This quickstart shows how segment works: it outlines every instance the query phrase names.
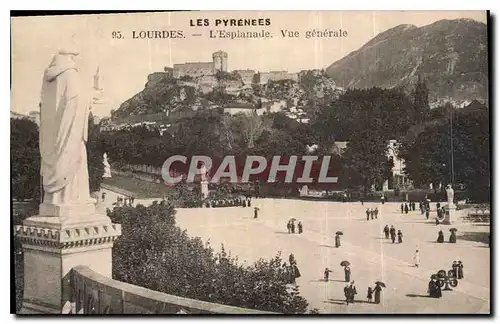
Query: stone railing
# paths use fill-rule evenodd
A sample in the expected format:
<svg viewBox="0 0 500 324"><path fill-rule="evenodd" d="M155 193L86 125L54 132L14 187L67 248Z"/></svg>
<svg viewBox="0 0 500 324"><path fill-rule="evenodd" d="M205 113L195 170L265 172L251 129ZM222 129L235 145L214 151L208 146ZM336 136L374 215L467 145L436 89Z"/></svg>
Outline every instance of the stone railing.
<svg viewBox="0 0 500 324"><path fill-rule="evenodd" d="M175 296L155 291L108 278L96 272L85 266L76 266L71 271L70 276L72 291L72 313L77 314L233 314L268 315L274 313L212 303Z"/></svg>

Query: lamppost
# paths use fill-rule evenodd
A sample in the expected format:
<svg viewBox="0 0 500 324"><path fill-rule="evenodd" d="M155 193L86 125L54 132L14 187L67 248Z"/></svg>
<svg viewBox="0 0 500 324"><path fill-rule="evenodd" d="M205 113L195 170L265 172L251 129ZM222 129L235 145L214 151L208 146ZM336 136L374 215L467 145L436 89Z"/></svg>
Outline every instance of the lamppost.
<svg viewBox="0 0 500 324"><path fill-rule="evenodd" d="M449 113L450 127L450 179L452 187L453 187L454 183L454 152L453 133L453 111L454 107L449 109L450 115Z"/></svg>

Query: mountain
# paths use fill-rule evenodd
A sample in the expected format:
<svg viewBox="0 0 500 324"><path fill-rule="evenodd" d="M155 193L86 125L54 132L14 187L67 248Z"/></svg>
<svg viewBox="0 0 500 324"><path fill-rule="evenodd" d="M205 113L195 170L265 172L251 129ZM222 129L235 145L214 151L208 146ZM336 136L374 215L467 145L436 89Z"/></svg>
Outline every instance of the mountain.
<svg viewBox="0 0 500 324"><path fill-rule="evenodd" d="M436 102L453 101L457 102L477 100L486 101L488 88L488 49L487 28L486 24L470 19L459 19L455 20L441 20L429 25L418 28L413 25L400 25L379 34L357 50L329 66L326 70L327 74L335 81L337 85L346 88L367 88L375 86L385 88L402 87L410 92L420 76L426 81L430 91L429 95L431 103Z"/></svg>

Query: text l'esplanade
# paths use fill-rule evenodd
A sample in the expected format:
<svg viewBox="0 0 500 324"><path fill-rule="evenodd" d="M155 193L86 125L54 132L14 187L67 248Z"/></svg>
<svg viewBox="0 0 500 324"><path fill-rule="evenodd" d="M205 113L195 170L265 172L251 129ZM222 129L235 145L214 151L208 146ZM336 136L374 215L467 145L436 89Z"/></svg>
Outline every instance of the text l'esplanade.
<svg viewBox="0 0 500 324"><path fill-rule="evenodd" d="M198 19L190 19L190 26L193 27L216 26L223 27L234 27L269 26L271 25L271 18L259 18L254 19L250 18L246 19L232 19L228 18L214 19L200 18Z"/></svg>

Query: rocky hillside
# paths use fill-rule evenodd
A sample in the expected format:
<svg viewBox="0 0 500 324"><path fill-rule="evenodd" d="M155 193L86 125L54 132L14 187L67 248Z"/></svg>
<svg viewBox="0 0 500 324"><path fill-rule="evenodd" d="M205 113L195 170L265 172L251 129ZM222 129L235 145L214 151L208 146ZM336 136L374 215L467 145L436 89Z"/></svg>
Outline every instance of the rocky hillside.
<svg viewBox="0 0 500 324"><path fill-rule="evenodd" d="M346 88L366 88L374 86L386 88L401 86L411 91L419 75L425 79L430 91L430 101L450 100L458 102L466 100L486 100L488 84L488 64L487 29L486 24L469 19L458 19L456 20L441 20L429 25L418 28L413 25L400 25L379 34L363 46L330 66L326 70L328 75L340 86Z"/></svg>

